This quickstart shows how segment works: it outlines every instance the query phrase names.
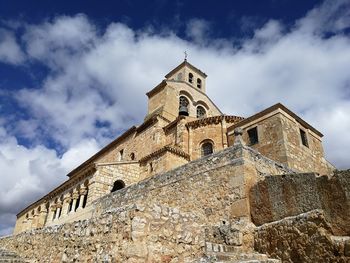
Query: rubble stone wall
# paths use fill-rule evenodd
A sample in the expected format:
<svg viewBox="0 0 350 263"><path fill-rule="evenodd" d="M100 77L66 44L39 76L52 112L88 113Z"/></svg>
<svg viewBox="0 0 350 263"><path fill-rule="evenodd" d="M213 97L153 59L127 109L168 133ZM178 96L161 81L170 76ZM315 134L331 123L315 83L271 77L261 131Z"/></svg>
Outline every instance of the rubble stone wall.
<svg viewBox="0 0 350 263"><path fill-rule="evenodd" d="M265 224L259 227L255 231L255 249L261 253L265 253L274 258L278 258L285 262L303 262L307 263L322 262L350 262L350 236L333 236L332 229L325 217L322 210L314 210L297 216L287 218L274 222Z"/></svg>
<svg viewBox="0 0 350 263"><path fill-rule="evenodd" d="M0 246L36 262L69 262L74 259L84 262L92 261L101 262L155 262L188 262L203 255L205 247L205 242L211 239L209 230L220 226L224 223L234 228L233 237L222 238L249 251L253 246L253 231L244 225L244 229L240 233L237 229L242 228L240 218L249 220L248 186L263 171L273 173L287 171L275 163L242 146L236 146L195 161L163 174L146 179L140 182L101 198L92 203L93 209L91 219L33 230L10 237L0 239Z"/></svg>

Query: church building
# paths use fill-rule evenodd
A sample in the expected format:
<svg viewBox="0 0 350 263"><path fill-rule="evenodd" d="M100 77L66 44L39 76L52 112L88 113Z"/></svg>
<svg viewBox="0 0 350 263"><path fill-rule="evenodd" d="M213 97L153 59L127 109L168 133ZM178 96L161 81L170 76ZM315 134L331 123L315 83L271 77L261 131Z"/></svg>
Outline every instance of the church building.
<svg viewBox="0 0 350 263"><path fill-rule="evenodd" d="M322 142L322 133L313 127L284 106L279 103L251 116L246 118L239 116L224 114L206 94L206 74L186 60L168 73L160 83L146 94L148 99L148 110L143 122L137 126L133 126L113 141L83 163L67 174L68 179L50 192L18 213L14 234L33 229L91 218L93 203L99 198L148 178L168 171L202 157L222 150L233 145L235 138L235 130L240 129L243 133L243 139L246 144L266 157L296 172L315 172L321 174L329 174L335 169L324 157Z"/></svg>

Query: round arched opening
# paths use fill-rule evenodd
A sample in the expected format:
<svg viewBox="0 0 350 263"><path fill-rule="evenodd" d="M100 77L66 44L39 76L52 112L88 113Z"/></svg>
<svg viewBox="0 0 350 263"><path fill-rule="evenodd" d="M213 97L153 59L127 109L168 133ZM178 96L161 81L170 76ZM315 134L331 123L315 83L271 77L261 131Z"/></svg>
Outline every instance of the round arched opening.
<svg viewBox="0 0 350 263"><path fill-rule="evenodd" d="M120 180L118 180L114 182L113 187L111 191L112 192L114 192L124 188L125 186L125 185L124 181Z"/></svg>
<svg viewBox="0 0 350 263"><path fill-rule="evenodd" d="M204 141L201 146L201 155L202 157L205 156L209 155L213 153L213 143L210 141Z"/></svg>
<svg viewBox="0 0 350 263"><path fill-rule="evenodd" d="M189 109L188 111L189 102L187 98L183 96L180 96L179 101L179 115L182 116L189 116Z"/></svg>

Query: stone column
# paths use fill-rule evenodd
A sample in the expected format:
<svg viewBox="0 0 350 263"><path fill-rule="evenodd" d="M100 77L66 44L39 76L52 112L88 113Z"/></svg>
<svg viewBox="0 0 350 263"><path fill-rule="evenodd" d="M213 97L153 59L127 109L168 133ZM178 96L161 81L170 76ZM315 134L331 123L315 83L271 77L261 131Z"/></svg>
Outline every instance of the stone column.
<svg viewBox="0 0 350 263"><path fill-rule="evenodd" d="M83 208L83 204L85 195L87 194L87 190L86 187L81 187L80 192L79 205L77 209L78 210L84 209Z"/></svg>
<svg viewBox="0 0 350 263"><path fill-rule="evenodd" d="M193 149L193 132L191 127L189 125L188 130L188 153L190 156L190 160L193 160L193 155L192 157Z"/></svg>
<svg viewBox="0 0 350 263"><path fill-rule="evenodd" d="M22 221L22 225L20 230L18 231L17 232L17 233L21 231L21 232L24 231L28 230L28 225L29 223L28 218L26 218Z"/></svg>
<svg viewBox="0 0 350 263"><path fill-rule="evenodd" d="M46 209L46 204L42 204L41 206L41 210L39 216L37 226L39 227L43 227L45 225L47 216L48 216L47 207Z"/></svg>
<svg viewBox="0 0 350 263"><path fill-rule="evenodd" d="M53 220L58 220L59 216L62 206L61 202L58 202L56 206L57 208L56 214L55 215L55 219Z"/></svg>
<svg viewBox="0 0 350 263"><path fill-rule="evenodd" d="M56 208L55 204L51 204L49 208L48 217L47 215L48 220L46 221L51 222L54 220L54 216L56 209Z"/></svg>
<svg viewBox="0 0 350 263"><path fill-rule="evenodd" d="M38 217L39 215L37 211L37 209L35 209L33 217L32 222L31 228L34 229L32 228L37 228Z"/></svg>
<svg viewBox="0 0 350 263"><path fill-rule="evenodd" d="M224 149L228 147L227 132L227 126L225 118L225 116L224 116L221 122L222 134L222 141L223 147Z"/></svg>
<svg viewBox="0 0 350 263"><path fill-rule="evenodd" d="M76 191L74 191L72 197L73 201L72 204L72 208L70 212L70 213L74 213L75 211L76 204L77 200L79 197L79 193Z"/></svg>
<svg viewBox="0 0 350 263"><path fill-rule="evenodd" d="M71 197L70 194L66 194L64 197L63 202L62 210L62 214L63 218L65 216L67 216L69 209L69 205L71 201Z"/></svg>
<svg viewBox="0 0 350 263"><path fill-rule="evenodd" d="M30 213L27 219L27 223L28 221L27 226L27 230L33 229L32 228L32 222L33 218L31 214L32 213Z"/></svg>

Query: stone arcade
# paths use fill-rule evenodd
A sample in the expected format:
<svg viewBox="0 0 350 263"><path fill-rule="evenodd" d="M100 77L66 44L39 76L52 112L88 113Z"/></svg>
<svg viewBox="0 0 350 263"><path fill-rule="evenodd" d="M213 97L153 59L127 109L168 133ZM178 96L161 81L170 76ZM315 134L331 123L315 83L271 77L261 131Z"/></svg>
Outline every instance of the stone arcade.
<svg viewBox="0 0 350 263"><path fill-rule="evenodd" d="M134 126L68 174L68 180L19 213L13 236L0 239L0 246L35 262L90 262L192 262L225 259L233 262L254 259L264 262L277 262L281 259L287 262L322 262L327 259L343 262L350 259L350 222L350 194L349 171L339 172L324 158L321 133L281 104L274 105L248 118L223 114L206 94L206 74L185 60L166 75L163 81L146 94L148 98L148 112L142 124ZM43 242L51 246L46 249L41 247ZM311 251L309 247L314 247L316 252Z"/></svg>

